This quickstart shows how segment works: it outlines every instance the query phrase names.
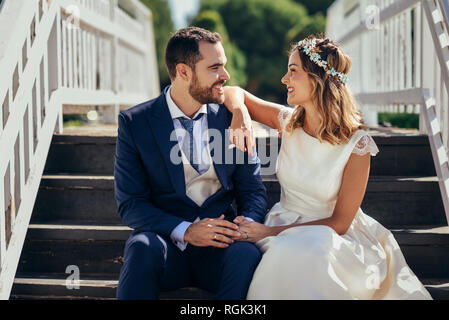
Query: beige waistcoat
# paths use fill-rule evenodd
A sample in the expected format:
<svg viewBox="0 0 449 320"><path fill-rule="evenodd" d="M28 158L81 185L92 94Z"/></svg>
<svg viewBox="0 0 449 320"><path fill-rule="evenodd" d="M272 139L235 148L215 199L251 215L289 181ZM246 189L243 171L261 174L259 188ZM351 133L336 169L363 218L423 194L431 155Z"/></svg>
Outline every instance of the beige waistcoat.
<svg viewBox="0 0 449 320"><path fill-rule="evenodd" d="M182 150L181 151L184 170L184 174L186 187L186 195L191 199L200 207L204 202L207 199L221 188L222 186L217 176L210 154L209 145L207 145L207 152L209 159L210 164L209 168L206 172L201 175L192 167L189 161Z"/></svg>

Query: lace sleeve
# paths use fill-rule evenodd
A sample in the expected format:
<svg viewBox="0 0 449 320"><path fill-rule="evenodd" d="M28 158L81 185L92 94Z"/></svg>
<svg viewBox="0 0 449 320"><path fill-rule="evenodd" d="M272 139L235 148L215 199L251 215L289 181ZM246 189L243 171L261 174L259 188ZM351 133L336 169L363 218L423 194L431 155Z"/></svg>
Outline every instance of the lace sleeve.
<svg viewBox="0 0 449 320"><path fill-rule="evenodd" d="M359 140L355 146L352 152L353 153L360 155L365 155L365 154L370 152L371 156L376 156L379 151L378 147L377 146L372 137L368 135L363 135Z"/></svg>
<svg viewBox="0 0 449 320"><path fill-rule="evenodd" d="M280 123L282 129L284 129L290 118L293 112L293 108L288 107L284 107L279 111L278 115L278 119Z"/></svg>

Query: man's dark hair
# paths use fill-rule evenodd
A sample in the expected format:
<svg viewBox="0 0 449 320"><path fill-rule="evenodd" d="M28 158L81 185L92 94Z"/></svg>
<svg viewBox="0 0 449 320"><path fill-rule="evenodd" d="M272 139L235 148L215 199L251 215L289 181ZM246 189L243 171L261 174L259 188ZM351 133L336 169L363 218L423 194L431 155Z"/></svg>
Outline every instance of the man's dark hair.
<svg viewBox="0 0 449 320"><path fill-rule="evenodd" d="M165 61L169 75L172 80L176 78L176 64L183 63L195 70L195 64L203 58L200 53L199 48L199 41L206 41L210 43L215 43L223 41L218 33L197 27L189 27L187 28L181 29L172 35L167 44L165 55Z"/></svg>

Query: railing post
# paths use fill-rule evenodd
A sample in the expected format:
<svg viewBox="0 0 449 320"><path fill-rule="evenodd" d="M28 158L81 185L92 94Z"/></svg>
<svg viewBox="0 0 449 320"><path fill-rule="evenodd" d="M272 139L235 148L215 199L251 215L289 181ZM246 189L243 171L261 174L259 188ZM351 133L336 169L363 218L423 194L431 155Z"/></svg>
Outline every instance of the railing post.
<svg viewBox="0 0 449 320"><path fill-rule="evenodd" d="M134 21L124 19L125 24L121 26L116 15L120 14L117 4L119 0L82 0L42 0L36 1L22 0L18 1L7 1L2 9L0 23L8 32L0 35L0 68L2 72L0 79L0 179L0 299L8 299L28 226L54 131L62 132L62 105L109 105L110 122L116 123L121 100L133 105L154 94L148 95L146 90L121 88L120 62L121 49L139 59L126 61L133 70L137 70L141 79L156 71L149 56L155 54L142 36L141 27ZM136 0L125 0L124 4L133 9L137 15L148 16L148 10ZM150 65L150 72L142 69L142 61ZM158 81L148 81L142 85L149 87ZM74 7L81 10L82 15L70 11ZM146 24L145 33L151 28ZM68 20L62 22L67 13ZM83 23L73 25L71 21ZM101 53L98 58L97 47ZM76 30L81 26L81 32Z"/></svg>
<svg viewBox="0 0 449 320"><path fill-rule="evenodd" d="M424 47L423 41L423 18L422 1L416 7L414 13L414 49L415 79L414 86L418 88L422 87L423 79L423 59L422 59ZM422 108L420 108L419 117L419 132L422 134L426 134L427 132L424 114L421 112Z"/></svg>
<svg viewBox="0 0 449 320"><path fill-rule="evenodd" d="M160 87L156 54L155 40L153 26L153 19L151 10L148 12L148 16L140 11L137 11L136 19L143 25L144 37L143 41L147 44L147 49L145 55L145 62L148 69L144 72L146 84L147 86L145 91L147 92L149 97L154 97L160 94Z"/></svg>
<svg viewBox="0 0 449 320"><path fill-rule="evenodd" d="M113 35L111 41L111 89L117 96L119 93L119 85L118 87L119 79L119 63L118 56L119 48L118 37L115 35ZM104 109L103 114L103 122L107 123L118 124L118 114L120 110L120 106L117 100L116 103L109 107ZM110 20L113 22L117 22L116 11L118 8L118 0L110 0Z"/></svg>
<svg viewBox="0 0 449 320"><path fill-rule="evenodd" d="M61 11L57 9L57 12L50 36L48 44L48 59L53 62L48 64L49 71L48 74L48 94L49 96L56 90L61 87L62 80L61 45ZM62 106L61 104L57 123L55 129L55 133L63 133L63 117Z"/></svg>
<svg viewBox="0 0 449 320"><path fill-rule="evenodd" d="M359 41L359 48L360 52L359 57L359 67L358 69L360 82L359 87L360 92L366 92L366 89L372 88L372 77L366 75L372 74L371 65L369 62L371 58L371 52L369 44L369 40L370 32L362 34L359 39L354 41ZM361 109L365 123L370 126L377 126L378 122L378 113L376 109L369 105L361 105ZM362 0L364 1L360 1L360 21L366 21L366 13L367 5L366 0Z"/></svg>
<svg viewBox="0 0 449 320"><path fill-rule="evenodd" d="M0 191L1 189L0 196L0 274L2 271L2 266L4 263L4 259L6 255L6 234L5 229L6 231L5 213L6 209L5 206L5 202L4 181L6 176L6 172L0 172ZM2 283L0 283L0 293L2 290ZM1 277L0 280L1 282Z"/></svg>
<svg viewBox="0 0 449 320"><path fill-rule="evenodd" d="M435 64L433 58L430 64L427 58L423 62L429 64L423 67L423 81L422 86L432 88L432 93L437 100L437 113L443 132L443 138L447 149L447 133L448 127L447 122L447 112L448 108L442 93L444 90L447 94L449 91L449 70L447 65L448 57L448 34L445 28L444 16L438 3L433 0L423 0L422 6L427 21L425 31L428 36L422 38L429 43L423 46L423 50L430 50L429 56L434 56L435 52L438 59ZM427 56L424 51L422 56ZM438 74L439 78L434 77Z"/></svg>

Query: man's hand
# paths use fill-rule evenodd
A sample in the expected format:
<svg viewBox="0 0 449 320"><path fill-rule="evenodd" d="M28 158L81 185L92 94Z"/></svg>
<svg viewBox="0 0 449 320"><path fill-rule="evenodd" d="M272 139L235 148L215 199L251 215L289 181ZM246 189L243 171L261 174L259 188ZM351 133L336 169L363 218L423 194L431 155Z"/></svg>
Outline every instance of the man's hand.
<svg viewBox="0 0 449 320"><path fill-rule="evenodd" d="M195 246L205 247L206 246L212 246L221 248L225 248L235 241L233 238L239 239L242 233L238 232L239 228L237 225L224 219L223 213L219 218L214 219L206 218L190 225L187 229L184 235L184 241Z"/></svg>

